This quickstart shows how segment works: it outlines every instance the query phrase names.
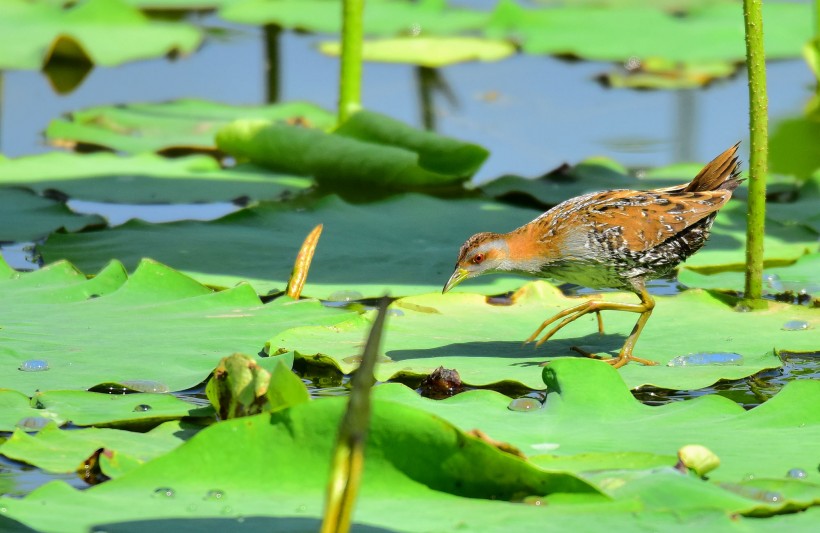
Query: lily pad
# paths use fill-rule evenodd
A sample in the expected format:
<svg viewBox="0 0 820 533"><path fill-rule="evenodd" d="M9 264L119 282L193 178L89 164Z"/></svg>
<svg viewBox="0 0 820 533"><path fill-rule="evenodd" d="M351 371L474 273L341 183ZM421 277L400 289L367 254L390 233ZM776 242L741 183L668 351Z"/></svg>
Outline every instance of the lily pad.
<svg viewBox="0 0 820 533"><path fill-rule="evenodd" d="M597 78L608 86L619 88L654 89L691 89L705 86L719 79L729 77L737 72L740 65L723 61L705 61L692 63L672 61L661 58L649 58L644 61L640 61L636 58L630 58L626 63L625 68L620 68L602 75Z"/></svg>
<svg viewBox="0 0 820 533"><path fill-rule="evenodd" d="M549 379L551 392L544 409L529 413L509 412L504 396L487 391L470 392L440 403L425 400L399 385L377 387L361 492L355 515L357 527L407 531L463 529L481 531L539 528L546 520L556 528L581 530L591 522L604 521L615 531L666 530L688 524L720 529L750 525L738 514L767 515L807 508L818 501L819 486L807 481L760 480L755 486L736 482L750 465L762 476L774 471L779 478L784 464L799 465L811 461L802 451L803 439L817 438L819 424L813 405L820 390L817 383L792 383L766 404L748 413L731 401L712 397L658 408L645 407L633 399L613 369L590 361L562 361ZM206 429L175 450L102 485L78 492L60 481L47 484L22 499L2 498L5 515L40 530L80 531L95 528L116 531L152 528L212 530L236 525L267 530L316 530L328 471L328 460L345 399L333 398L298 405L284 411L219 423ZM625 446L672 453L697 435L726 458L714 479L732 482L718 485L668 470L611 472L604 497L596 487L566 472L540 469L459 430L441 418L455 420L458 427L477 427L497 439L510 434L518 444L556 439L569 455L576 449L609 450ZM758 442L776 442L794 454L772 454ZM780 501L767 501L757 495L771 487L779 488ZM539 505L511 503L531 494ZM68 509L86 509L84 513L68 513ZM767 518L773 526L782 518Z"/></svg>
<svg viewBox="0 0 820 533"><path fill-rule="evenodd" d="M263 204L208 223L189 221L166 224L149 224L135 220L107 231L78 234L53 234L39 250L47 262L67 258L86 271L98 270L112 258L120 259L130 269L136 267L141 257L150 256L212 286L229 287L243 280L252 284L257 291L284 290L302 239L320 222L324 227L303 292L305 296L328 298L341 291L356 291L363 297L379 296L387 292L396 296L440 290L451 273L460 246L471 234L485 230L510 230L534 218L539 212L481 200L442 200L420 195L404 195L369 204L352 205L332 196L314 203ZM508 276L487 276L470 285L468 290L497 294L520 287L523 278Z"/></svg>
<svg viewBox="0 0 820 533"><path fill-rule="evenodd" d="M358 185L373 188L408 190L458 186L477 171L489 155L488 151L479 146L417 129L383 115L367 111L359 111L333 132L329 134L315 129L284 125L257 120L238 120L221 129L216 138L218 148L242 161L247 160L259 165L275 170L314 177L320 185L334 187Z"/></svg>
<svg viewBox="0 0 820 533"><path fill-rule="evenodd" d="M312 180L302 177L278 175L251 165L245 165L223 170L213 158L202 155L170 159L152 154L143 154L127 157L106 153L80 155L71 153L52 152L46 154L0 161L0 185L11 185L29 188L41 194L57 192L71 198L100 202L137 204L214 202L240 199L273 200L304 191L313 185Z"/></svg>
<svg viewBox="0 0 820 533"><path fill-rule="evenodd" d="M66 119L52 120L46 131L46 136L51 143L63 146L80 144L106 148L130 153L157 151L172 152L176 155L181 152L212 152L216 150L214 136L219 129L234 120L253 118L285 123L296 123L321 129L328 128L335 124L335 115L313 104L302 102L281 103L264 106L237 106L196 99L183 99L164 103L131 104L120 106L100 106L72 112Z"/></svg>
<svg viewBox="0 0 820 533"><path fill-rule="evenodd" d="M520 40L524 52L535 54L567 54L592 60L625 61L633 57L640 59L657 58L685 62L743 61L745 57L743 19L737 4L720 2L692 8L683 17L646 6L629 6L614 8L591 5L576 5L557 8L525 9L512 0L501 0L484 32L491 36L512 36ZM769 59L799 56L804 44L812 36L811 5L777 3L763 6L763 16L766 26L765 39L766 55Z"/></svg>
<svg viewBox="0 0 820 533"><path fill-rule="evenodd" d="M80 430L62 430L54 424L49 424L35 435L30 435L18 429L0 447L0 455L36 466L47 472L60 473L76 472L97 450L104 449L106 453L129 456L138 464L162 455L174 449L195 434L198 428L182 425L178 422L167 422L146 433L141 433L116 429L89 428Z"/></svg>
<svg viewBox="0 0 820 533"><path fill-rule="evenodd" d="M33 241L44 237L55 230L64 229L68 231L76 231L89 227L101 227L106 225L105 219L96 215L81 215L73 213L64 204L38 196L30 192L13 188L3 187L0 191L0 242L12 242ZM8 162L0 161L0 168Z"/></svg>
<svg viewBox="0 0 820 533"><path fill-rule="evenodd" d="M171 53L190 54L199 46L202 38L200 30L188 24L152 20L122 0L81 0L70 8L64 8L60 2L31 2L24 0L4 0L0 6L0 70L38 69L55 60L70 61L84 61L103 66L115 66L126 62L160 56Z"/></svg>
<svg viewBox="0 0 820 533"><path fill-rule="evenodd" d="M805 180L820 169L820 156L815 148L820 142L820 116L810 116L790 118L780 121L774 126L770 141L769 161L772 172L793 175L800 179Z"/></svg>
<svg viewBox="0 0 820 533"><path fill-rule="evenodd" d="M794 264L781 267L772 267L764 269L763 276L764 280L763 289L767 294L778 294L788 290L798 295L802 290L807 294L820 296L820 253L812 253L799 258ZM689 269L682 269L678 276L678 280L685 285L692 287L744 291L745 277L744 272L732 271L725 271L712 274L702 274Z"/></svg>
<svg viewBox="0 0 820 533"><path fill-rule="evenodd" d="M397 0L369 0L363 15L363 27L366 35L429 34L447 34L480 29L485 25L490 13L450 6L446 0L422 0L415 3ZM275 24L284 28L327 33L340 33L342 27L341 4L340 0L280 0L273 2L262 0L237 0L221 8L219 15L226 20L246 24L260 25Z"/></svg>
<svg viewBox="0 0 820 533"><path fill-rule="evenodd" d="M372 62L406 63L433 68L438 68L454 64L471 61L497 61L513 55L516 50L513 44L506 41L485 39L474 37L449 37L422 36L375 40L365 40L362 44L362 60ZM319 48L321 52L333 56L340 56L341 42L322 42Z"/></svg>
<svg viewBox="0 0 820 533"><path fill-rule="evenodd" d="M271 332L306 323L335 323L351 313L323 307L319 302L295 302L283 297L265 306L246 283L222 292L215 292L186 276L151 260L143 260L133 274L126 279L122 265L114 261L89 281L69 263L59 262L34 272L24 274L8 273L0 278L0 299L14 304L0 307L0 324L3 334L0 340L0 387L31 394L36 390L69 390L86 389L100 383L128 380L146 380L164 384L167 390L184 390L203 382L221 358L235 352L258 354ZM22 363L31 359L47 360L48 370L30 373L19 370Z"/></svg>
<svg viewBox="0 0 820 533"><path fill-rule="evenodd" d="M118 395L80 391L60 391L38 392L31 398L14 390L0 390L0 404L4 407L0 413L0 431L13 431L20 420L29 417L38 417L51 419L59 426L70 423L76 426L123 427L150 428L166 421L188 417L213 417L212 409L199 407L169 394L157 394L151 393Z"/></svg>
<svg viewBox="0 0 820 533"><path fill-rule="evenodd" d="M576 346L593 353L616 354L634 325L637 316L623 312L602 312L607 335L598 335L595 317L590 315L568 325L539 348L522 343L544 320L589 298L568 298L546 282L535 282L525 286L516 294L512 306L487 305L484 297L473 294L444 295L432 294L400 299L392 307L402 314L388 319L383 347L384 361L376 369L376 380L384 381L401 377L427 375L439 366L456 369L465 383L478 386L513 381L534 389L542 387L541 372L544 366L560 358L577 355L569 347ZM656 296L656 307L636 346L636 356L658 361L658 367L630 363L621 369L621 375L631 389L648 384L667 389L684 390L703 388L723 379L739 379L769 368L781 367L781 361L771 350L813 351L820 349L820 339L811 331L783 331L782 325L791 320L805 321L813 328L820 327L820 314L804 307L773 303L767 311L741 314L709 292L693 290L671 297ZM346 374L356 368L362 341L371 321L365 316L358 316L329 327L297 327L272 337L268 349L270 353L289 351L309 362L334 365ZM717 352L735 352L743 358L727 365L712 364L680 366L666 366L675 356ZM608 293L602 297L607 301L636 303L634 294ZM683 335L688 331L698 335Z"/></svg>
<svg viewBox="0 0 820 533"><path fill-rule="evenodd" d="M801 451L802 443L820 434L820 413L813 407L820 398L820 382L808 380L790 382L770 400L748 412L731 400L715 395L659 406L646 406L633 397L624 381L623 369L616 371L607 365L587 359L559 359L543 370L548 392L543 408L525 412L509 411L510 398L493 391L470 391L442 401L427 400L396 384L386 384L375 389L375 397L401 403L431 412L463 429L479 428L493 438L508 442L545 467L554 463L557 467L579 473L591 473L602 470L617 471L619 466L603 462L602 455L613 453L622 456L623 450L655 456L674 455L683 445L696 443L704 445L718 455L722 464L708 476L715 481L738 482L749 477L783 479L787 471L794 468L815 472L815 459ZM640 469L648 467L644 457L636 466ZM767 442L771 447L759 447L759 442ZM630 469L632 460L621 465Z"/></svg>

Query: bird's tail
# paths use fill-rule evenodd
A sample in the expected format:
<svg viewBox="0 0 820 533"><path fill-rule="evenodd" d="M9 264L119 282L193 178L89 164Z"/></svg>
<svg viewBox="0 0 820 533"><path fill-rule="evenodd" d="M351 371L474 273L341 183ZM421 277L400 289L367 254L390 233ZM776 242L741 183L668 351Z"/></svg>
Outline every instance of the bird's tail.
<svg viewBox="0 0 820 533"><path fill-rule="evenodd" d="M739 178L739 161L736 153L740 144L739 142L718 156L704 167L696 177L685 187L684 192L697 192L706 191L725 190L734 191L743 180Z"/></svg>

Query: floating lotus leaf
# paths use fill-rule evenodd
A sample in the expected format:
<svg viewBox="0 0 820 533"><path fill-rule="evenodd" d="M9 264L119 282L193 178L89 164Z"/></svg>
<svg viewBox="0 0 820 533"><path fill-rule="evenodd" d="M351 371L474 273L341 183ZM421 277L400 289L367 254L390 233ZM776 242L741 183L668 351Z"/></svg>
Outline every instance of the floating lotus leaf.
<svg viewBox="0 0 820 533"><path fill-rule="evenodd" d="M38 196L27 191L3 187L0 191L0 242L13 242L32 241L45 237L51 232L62 228L71 231L77 231L90 226L103 226L107 223L102 217L94 215L79 215L72 212L64 205L58 202ZM0 161L0 168L6 165L8 161ZM0 179L0 185L5 180Z"/></svg>
<svg viewBox="0 0 820 533"><path fill-rule="evenodd" d="M172 151L176 153L198 151L213 152L215 148L214 136L218 129L234 120L254 118L286 123L296 123L322 129L335 125L335 115L313 104L302 102L281 103L263 106L237 106L196 99L182 99L176 101L161 103L130 104L122 106L100 106L72 112L68 118L52 120L46 131L46 136L53 143L62 145L81 144L107 148L123 152Z"/></svg>
<svg viewBox="0 0 820 533"><path fill-rule="evenodd" d="M38 392L31 398L14 390L0 390L0 405L4 406L0 414L0 431L14 431L19 421L27 417L39 417L53 420L59 425L70 423L76 426L121 427L131 427L142 428L151 427L166 421L186 417L213 417L213 411L208 407L202 408L168 394L145 393L141 394L109 394L80 391L60 391Z"/></svg>
<svg viewBox="0 0 820 533"><path fill-rule="evenodd" d="M68 197L98 202L138 204L215 202L239 199L273 200L306 190L313 184L312 180L302 177L278 175L251 165L245 165L223 170L213 158L201 155L170 159L151 154L142 154L125 157L107 153L81 155L61 152L52 152L45 154L0 161L0 185L11 185L29 188L39 193L56 191ZM29 227L28 217L19 223Z"/></svg>
<svg viewBox="0 0 820 533"><path fill-rule="evenodd" d="M573 322L540 347L522 344L541 322L563 309L576 305L587 298L568 298L544 281L523 286L508 306L487 304L484 297L473 294L431 294L400 299L392 305L399 315L388 318L382 353L387 359L376 368L376 380L385 381L396 377L427 375L439 366L456 369L465 383L476 386L512 380L534 389L542 387L541 374L544 365L568 356L577 356L569 347L576 346L593 353L616 354L636 322L635 314L622 312L602 312L606 335L598 335L595 317L591 315ZM820 314L804 307L773 303L767 312L737 313L730 304L705 291L693 290L672 297L656 296L656 307L636 346L635 355L660 362L657 367L631 363L620 369L621 375L631 389L647 384L668 389L684 390L703 388L723 379L739 379L782 364L772 350L811 351L820 349L820 338L814 330L820 326ZM347 374L356 368L363 338L370 325L367 316L358 316L329 327L298 327L272 337L268 349L272 354L288 350L308 362L332 364ZM707 364L680 366L666 366L674 357L698 353L722 353L737 353L743 358L730 364ZM608 301L636 303L637 296L626 293L607 293L603 298ZM805 321L811 329L803 331L783 331L782 325L793 320Z"/></svg>
<svg viewBox="0 0 820 533"><path fill-rule="evenodd" d="M732 402L715 396L653 409L634 400L614 369L592 361L565 360L555 364L547 378L551 391L544 408L526 413L507 410L508 397L488 391L473 391L439 403L423 399L399 384L377 387L361 489L355 515L356 527L408 531L464 529L480 531L504 531L542 527L545 521L558 529L582 529L599 520L615 531L664 530L690 525L718 530L760 525L739 515L766 516L806 509L820 502L820 486L808 480L784 480L783 469L814 465L804 452L806 439L819 439L820 420L813 406L820 398L818 382L792 382L775 398L748 413ZM22 499L2 498L5 515L40 530L81 531L95 528L116 531L152 528L210 530L235 526L238 517L245 528L275 530L317 530L334 437L346 400L333 398L297 405L287 410L215 424L169 453L104 484L80 492L59 481L47 484ZM495 439L509 439L529 454L548 444L557 444L562 455L630 448L655 455L671 455L694 439L714 450L723 461L709 482L675 472L670 466L653 469L622 469L585 473L600 489L565 471L541 469L451 426L477 428ZM766 525L805 525L812 522L791 515L768 518ZM758 475L752 483L739 480L750 471ZM787 452L773 455L760 441ZM811 509L801 514L813 519L818 514ZM84 513L67 512L81 507Z"/></svg>
<svg viewBox="0 0 820 533"><path fill-rule="evenodd" d="M196 433L199 428L174 421L163 424L146 433L109 429L90 428L79 430L65 430L58 428L56 424L49 424L35 435L30 435L18 428L0 448L0 454L10 459L21 461L53 473L69 473L78 471L95 452L102 449L109 455L129 456L139 464L164 454L177 447Z"/></svg>
<svg viewBox="0 0 820 533"><path fill-rule="evenodd" d="M420 36L364 41L362 45L362 57L364 61L396 63L406 63L433 68L437 68L469 61L497 61L513 55L516 50L512 43L501 40L494 40L472 37L448 37ZM323 42L319 48L323 53L334 56L340 56L341 42Z"/></svg>
<svg viewBox="0 0 820 533"><path fill-rule="evenodd" d="M258 120L240 120L227 125L218 132L216 139L218 148L242 161L248 161L274 170L314 177L320 185L349 190L356 186L379 189L414 190L458 186L477 171L490 153L480 146L414 128L384 115L360 110L330 134L316 129L277 124Z"/></svg>
<svg viewBox="0 0 820 533"><path fill-rule="evenodd" d="M162 384L166 390L185 390L201 383L221 358L235 352L258 354L272 332L307 323L335 323L350 313L327 308L315 301L294 302L284 297L264 306L254 291L246 283L219 293L172 269L150 260L144 260L130 277L126 277L121 263L112 262L89 281L69 263L59 262L32 273L16 274L6 266L0 270L0 300L15 303L0 307L0 387L19 391L30 396L36 390L86 389L100 383L145 380ZM48 361L48 371L19 371L24 361L33 359Z"/></svg>
<svg viewBox="0 0 820 533"><path fill-rule="evenodd" d="M591 5L578 5L555 8L525 9L512 0L501 0L484 32L491 36L512 36L519 39L525 52L535 54L568 54L590 60L625 61L631 58L643 59L656 58L685 62L743 61L745 57L743 16L737 4L722 2L692 8L683 16L646 6L629 6L614 8ZM798 57L806 40L812 37L811 6L807 4L778 4L764 5L763 16L766 25L765 44L767 58Z"/></svg>
<svg viewBox="0 0 820 533"><path fill-rule="evenodd" d="M114 66L127 62L175 53L190 54L199 46L202 36L197 28L188 24L152 20L122 0L82 0L66 10L60 2L31 2L24 0L4 0L0 5L0 69L39 69L51 61L84 61L99 65Z"/></svg>
<svg viewBox="0 0 820 533"><path fill-rule="evenodd" d="M800 179L805 180L820 169L820 155L816 149L820 141L820 112L813 115L785 119L775 124L771 135L769 157L771 172L793 175Z"/></svg>
<svg viewBox="0 0 820 533"><path fill-rule="evenodd" d="M422 0L418 2L409 2L398 0L369 0L363 15L364 32L369 35L424 34L445 34L482 29L489 17L489 13L474 10L460 9L448 5L447 0ZM237 0L228 4L220 10L220 16L228 21L258 25L276 24L285 28L330 33L341 33L342 9L340 0L280 0L273 2L262 0Z"/></svg>
<svg viewBox="0 0 820 533"><path fill-rule="evenodd" d="M631 65L629 60L626 68L620 68L598 77L607 86L619 88L654 89L690 89L703 87L718 79L729 77L738 71L738 64L721 61L685 63L681 63L660 58L650 58L642 62L636 61L635 65Z"/></svg>
<svg viewBox="0 0 820 533"><path fill-rule="evenodd" d="M798 296L801 292L810 295L820 296L820 253L806 255L798 259L794 264L787 266L765 268L763 274L763 287L765 293L776 295L789 290ZM696 287L743 291L745 282L745 272L728 271L711 274L702 274L689 269L682 269L677 279L686 286Z"/></svg>
<svg viewBox="0 0 820 533"><path fill-rule="evenodd" d="M296 202L285 204L266 204L244 210L212 222L180 222L168 224L149 224L134 220L109 231L71 235L53 234L40 250L47 262L66 257L87 272L99 269L112 258L118 258L130 269L136 267L141 257L150 256L210 285L229 287L243 280L251 283L257 291L284 290L302 239L320 222L324 227L303 292L304 296L346 298L354 291L365 297L379 296L387 292L395 296L440 290L451 273L460 245L473 233L484 230L509 230L534 218L539 212L483 200L442 200L420 195L405 195L369 204L351 205L335 197L327 197L312 205ZM519 277L487 276L470 285L468 290L498 294L518 287L523 283Z"/></svg>

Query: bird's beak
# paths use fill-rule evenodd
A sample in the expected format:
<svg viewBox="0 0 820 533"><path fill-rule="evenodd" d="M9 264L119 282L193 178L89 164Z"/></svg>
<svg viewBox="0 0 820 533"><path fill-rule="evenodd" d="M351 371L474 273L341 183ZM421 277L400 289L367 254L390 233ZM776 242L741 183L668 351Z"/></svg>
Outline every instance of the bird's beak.
<svg viewBox="0 0 820 533"><path fill-rule="evenodd" d="M469 277L470 272L466 269L462 268L456 268L456 269L443 288L442 293L446 293L465 279Z"/></svg>

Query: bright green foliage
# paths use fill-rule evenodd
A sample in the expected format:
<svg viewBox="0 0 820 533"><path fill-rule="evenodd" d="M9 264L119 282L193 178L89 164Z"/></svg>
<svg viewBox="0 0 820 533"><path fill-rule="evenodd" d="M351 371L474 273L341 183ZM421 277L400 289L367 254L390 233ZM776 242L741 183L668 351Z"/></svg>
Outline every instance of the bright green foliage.
<svg viewBox="0 0 820 533"><path fill-rule="evenodd" d="M309 394L302 381L279 359L272 373L257 365L252 357L242 354L235 354L220 361L206 387L206 394L221 420L248 416L264 412L270 412L308 401Z"/></svg>
<svg viewBox="0 0 820 533"><path fill-rule="evenodd" d="M431 294L400 299L392 307L401 314L388 320L383 353L388 359L377 367L376 376L381 382L402 375L425 375L441 365L458 370L464 382L471 385L484 385L504 381L515 381L532 388L542 387L540 373L544 364L570 356L577 356L569 347L576 346L593 353L616 354L634 325L637 316L623 312L602 312L606 335L598 335L594 315L589 315L570 324L539 348L522 343L541 322L561 310L578 304L582 299L566 297L545 282L535 282L522 288L509 306L488 305L482 296L471 294ZM782 324L792 320L806 321L813 328L820 328L820 314L804 307L774 303L766 313L738 313L726 302L707 292L694 290L671 297L657 297L655 310L636 346L636 355L660 362L657 367L631 363L620 369L621 376L631 389L648 383L663 388L682 390L702 388L723 379L738 379L781 364L771 348L799 351L818 349L817 336L811 331L782 331ZM331 327L298 327L271 338L268 351L288 350L310 362L335 365L345 374L355 369L361 340L369 325L368 317L358 316ZM743 355L739 364L666 366L673 357L702 352L728 352ZM626 293L610 293L603 296L606 301L635 302L636 296Z"/></svg>
<svg viewBox="0 0 820 533"><path fill-rule="evenodd" d="M258 291L284 290L302 240L320 222L324 227L303 292L305 296L328 298L341 291L355 291L366 297L375 297L386 293L396 296L440 290L451 273L461 244L473 233L490 230L508 231L536 217L540 212L482 200L443 200L417 195L405 195L374 203L353 205L332 196L313 203L263 204L208 223L187 221L168 224L149 224L135 220L108 231L66 235L54 234L39 250L47 261L66 257L87 272L99 269L113 257L122 261L129 269L134 268L142 257L150 256L210 285L229 287L246 280ZM466 285L466 291L496 294L519 287L523 283L520 278L505 276L488 276Z"/></svg>
<svg viewBox="0 0 820 533"><path fill-rule="evenodd" d="M772 172L793 175L800 179L805 180L820 170L820 154L816 148L820 142L820 110L815 113L800 117L789 118L778 122L774 125L770 141L770 164Z"/></svg>
<svg viewBox="0 0 820 533"><path fill-rule="evenodd" d="M790 469L800 468L808 472L808 481L818 482L815 458L803 452L805 443L820 438L820 413L816 408L820 395L820 381L794 381L765 403L748 412L731 400L714 395L653 407L642 404L631 395L621 373L606 365L585 359L559 359L543 370L549 394L543 408L526 412L509 411L510 398L496 392L483 390L470 391L442 401L427 400L400 385L388 384L375 389L376 399L398 402L431 412L463 429L479 428L492 438L511 443L544 468L557 468L587 475L600 471L616 477L619 469L654 469L667 458L669 468L675 464L677 451L687 444L699 444L707 447L720 457L721 466L709 473L710 480L736 483L751 475L756 479L782 479Z"/></svg>
<svg viewBox="0 0 820 533"><path fill-rule="evenodd" d="M496 61L507 58L515 53L515 46L508 41L487 39L472 37L442 37L427 36L423 37L407 37L364 41L363 46L363 60L374 62L408 63L433 68L437 68L469 61ZM337 57L340 53L340 42L325 42L320 45L321 52Z"/></svg>
<svg viewBox="0 0 820 533"><path fill-rule="evenodd" d="M593 6L567 6L560 8L525 9L512 0L502 0L498 5L485 32L492 37L512 35L519 39L525 52L535 54L568 54L594 60L623 61L633 57L643 60L656 57L685 62L741 61L745 58L743 17L736 3L720 2L689 10L684 18L643 6L613 8ZM764 15L767 58L797 57L812 33L811 6L807 4L778 4L764 5Z"/></svg>
<svg viewBox="0 0 820 533"><path fill-rule="evenodd" d="M15 431L7 441L0 446L0 455L36 466L48 472L59 473L68 473L78 471L85 461L98 450L102 448L105 454L118 456L119 461L126 456L134 460L136 465L164 454L172 450L194 435L199 428L174 421L161 425L146 433L142 433L113 429L103 429L93 428L78 430L64 430L51 423L35 435L30 435L19 429Z"/></svg>
<svg viewBox="0 0 820 533"><path fill-rule="evenodd" d="M377 386L361 496L355 515L356 524L402 531L459 530L476 531L509 531L509 526L537 529L547 522L559 530L582 529L594 521L606 522L613 531L662 530L695 524L713 531L754 525L737 515L767 516L820 504L820 486L810 480L783 479L788 468L813 468L813 459L805 454L805 443L820 438L820 415L813 407L820 399L820 383L793 382L768 403L749 412L724 398L710 397L655 408L642 405L632 397L614 369L593 361L561 360L546 369L550 393L543 408L525 413L507 410L508 398L490 391L472 391L444 401L425 400L400 384ZM7 516L41 530L80 531L96 525L102 529L192 526L198 530L234 527L239 516L243 526L271 530L316 530L330 452L345 400L333 398L296 405L283 411L219 423L204 430L182 446L111 481L81 492L55 481L21 499L2 498ZM493 439L508 440L529 455L549 447L574 462L575 471L545 470L455 429L479 428ZM719 454L723 463L705 481L672 470L677 449L696 440ZM601 460L603 455L626 448L644 453L638 462L615 464ZM774 516L765 524L807 524L802 518ZM747 473L755 473L754 481L741 481ZM539 502L540 506L509 502ZM67 512L80 507L84 513Z"/></svg>
<svg viewBox="0 0 820 533"><path fill-rule="evenodd" d="M242 161L248 161L274 170L314 177L322 185L339 188L353 185L402 190L423 189L458 185L477 171L489 154L484 148L429 132L416 129L392 118L368 111L359 111L332 133L309 128L271 123L263 120L238 120L221 129L216 138L218 148Z"/></svg>
<svg viewBox="0 0 820 533"><path fill-rule="evenodd" d="M199 46L202 37L199 30L189 24L154 21L121 0L80 0L72 9L64 9L61 2L14 0L4 0L0 5L0 69L39 69L53 59L84 60L97 65L112 66L126 62L160 56L173 52L189 54Z"/></svg>
<svg viewBox="0 0 820 533"><path fill-rule="evenodd" d="M79 215L72 212L64 205L49 199L38 196L27 191L10 188L0 188L0 242L11 242L30 241L43 238L53 231L64 228L70 231L76 231L91 226L105 226L105 221L102 217L95 215ZM0 167L5 166L6 162L0 160ZM5 181L0 177L0 183Z"/></svg>
<svg viewBox="0 0 820 533"><path fill-rule="evenodd" d="M40 193L46 190L57 191L71 198L110 203L145 204L214 202L238 199L273 200L304 191L313 185L312 180L302 177L278 175L251 165L244 165L224 170L211 156L199 155L170 159L149 153L125 157L103 152L83 155L61 152L51 152L46 154L0 161L0 185L7 185L25 187ZM34 217L21 214L14 220L24 226L29 225Z"/></svg>
<svg viewBox="0 0 820 533"><path fill-rule="evenodd" d="M0 280L0 300L10 304L0 306L0 324L3 337L0 353L0 387L31 394L36 390L84 389L100 383L130 380L147 380L162 383L171 391L190 388L203 381L222 357L233 352L258 353L271 333L305 323L332 324L350 314L325 307L316 301L294 302L284 297L264 306L254 291L245 283L219 293L172 269L150 260L143 260L133 274L126 278L121 263L113 262L89 281L69 263L59 262L37 271L18 275L8 271ZM45 359L50 367L47 371L25 372L17 369L28 359Z"/></svg>
<svg viewBox="0 0 820 533"><path fill-rule="evenodd" d="M408 2L400 0L368 0L364 15L364 30L367 35L380 35L413 34L421 31L425 34L446 34L481 29L487 22L489 13L451 7L446 0L422 0L418 2ZM280 0L273 2L262 0L237 0L220 9L220 16L229 21L255 25L274 24L287 28L338 34L341 30L341 2L337 0Z"/></svg>
<svg viewBox="0 0 820 533"><path fill-rule="evenodd" d="M144 393L140 394L107 394L82 391L59 391L37 392L32 398L13 390L0 390L0 431L13 431L20 420L26 417L42 417L54 420L59 425L70 423L76 426L117 427L122 428L135 427L139 429L149 428L166 421L187 417L213 417L213 410L208 407L198 407L169 394Z"/></svg>
<svg viewBox="0 0 820 533"><path fill-rule="evenodd" d="M818 274L820 270L820 253L813 253L801 257L792 265L780 267L764 268L763 287L764 293L775 294L791 291L796 295L803 291L808 294L820 298L820 278ZM702 274L690 269L681 269L678 278L680 282L687 286L742 291L744 281L742 272L732 271L724 271L713 274Z"/></svg>
<svg viewBox="0 0 820 533"><path fill-rule="evenodd" d="M45 135L53 142L75 142L127 152L159 151L172 149L177 151L213 151L215 147L214 136L218 129L236 119L262 119L280 123L297 122L319 129L329 128L335 122L331 113L313 104L302 102L281 103L263 106L237 106L196 99L182 99L163 103L134 103L123 106L100 106L72 112L68 119L58 119L51 121Z"/></svg>

